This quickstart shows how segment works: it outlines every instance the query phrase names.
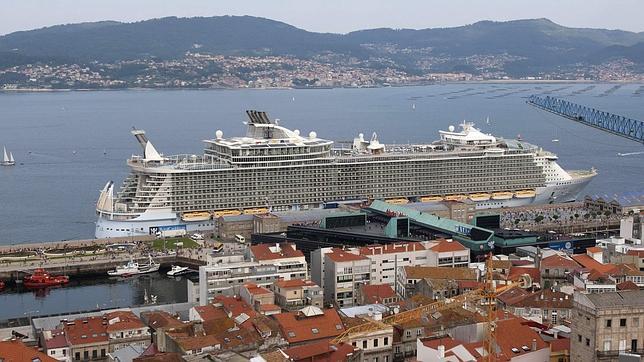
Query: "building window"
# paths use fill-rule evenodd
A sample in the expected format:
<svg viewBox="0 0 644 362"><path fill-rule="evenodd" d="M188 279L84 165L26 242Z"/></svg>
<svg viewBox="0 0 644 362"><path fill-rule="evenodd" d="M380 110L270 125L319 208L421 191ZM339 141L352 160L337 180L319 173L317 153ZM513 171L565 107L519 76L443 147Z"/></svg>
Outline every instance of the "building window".
<svg viewBox="0 0 644 362"><path fill-rule="evenodd" d="M388 338L389 337L384 337L383 344L385 346L387 346L389 341Z"/></svg>
<svg viewBox="0 0 644 362"><path fill-rule="evenodd" d="M589 346L590 344L590 339L588 338L585 339L586 346Z"/></svg>
<svg viewBox="0 0 644 362"><path fill-rule="evenodd" d="M626 320L627 319L624 318L620 319L620 327L626 327Z"/></svg>
<svg viewBox="0 0 644 362"><path fill-rule="evenodd" d="M75 360L80 360L81 357L80 352L76 352L75 355Z"/></svg>
<svg viewBox="0 0 644 362"><path fill-rule="evenodd" d="M607 319L605 322L606 329L607 328L611 328L612 326L612 319Z"/></svg>
<svg viewBox="0 0 644 362"><path fill-rule="evenodd" d="M578 338L578 342L581 342L582 341L582 337L579 333Z"/></svg>
<svg viewBox="0 0 644 362"><path fill-rule="evenodd" d="M365 339L362 344L363 344L363 349L367 349L367 342Z"/></svg>
<svg viewBox="0 0 644 362"><path fill-rule="evenodd" d="M95 359L98 357L98 352L97 350L93 350L92 353L92 358Z"/></svg>
<svg viewBox="0 0 644 362"><path fill-rule="evenodd" d="M406 333L406 337L409 337L407 338L411 337L411 330L407 330Z"/></svg>
<svg viewBox="0 0 644 362"><path fill-rule="evenodd" d="M378 347L379 340L377 338L373 340L373 345L374 349L376 347Z"/></svg>
<svg viewBox="0 0 644 362"><path fill-rule="evenodd" d="M84 351L83 353L83 357L85 360L89 359L89 351Z"/></svg>

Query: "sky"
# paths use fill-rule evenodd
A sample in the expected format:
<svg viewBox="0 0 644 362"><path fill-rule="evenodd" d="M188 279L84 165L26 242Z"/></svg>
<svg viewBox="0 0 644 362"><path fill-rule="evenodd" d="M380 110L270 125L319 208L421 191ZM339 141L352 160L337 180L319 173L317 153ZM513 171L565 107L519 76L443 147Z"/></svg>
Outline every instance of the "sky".
<svg viewBox="0 0 644 362"><path fill-rule="evenodd" d="M106 20L113 20L129 22L169 16L183 17L229 15L253 15L281 21L310 31L344 33L356 30L381 27L402 28L424 28L447 27L470 24L482 20L495 20L499 21L532 18L547 18L564 26L618 29L640 32L644 30L644 0L440 0L222 0L0 0L0 34L60 24Z"/></svg>

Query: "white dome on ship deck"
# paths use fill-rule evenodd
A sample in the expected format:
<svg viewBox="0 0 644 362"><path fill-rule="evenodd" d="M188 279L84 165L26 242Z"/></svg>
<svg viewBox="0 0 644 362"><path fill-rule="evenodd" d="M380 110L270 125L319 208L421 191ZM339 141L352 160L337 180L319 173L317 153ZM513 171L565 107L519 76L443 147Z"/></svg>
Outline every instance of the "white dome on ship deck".
<svg viewBox="0 0 644 362"><path fill-rule="evenodd" d="M217 130L216 133L216 138L218 139L222 139L223 137L223 131L219 130Z"/></svg>
<svg viewBox="0 0 644 362"><path fill-rule="evenodd" d="M293 131L296 136L299 136L300 134L300 130L298 129L296 129Z"/></svg>
<svg viewBox="0 0 644 362"><path fill-rule="evenodd" d="M311 131L309 134L309 138L313 139L317 137L317 135L315 131Z"/></svg>

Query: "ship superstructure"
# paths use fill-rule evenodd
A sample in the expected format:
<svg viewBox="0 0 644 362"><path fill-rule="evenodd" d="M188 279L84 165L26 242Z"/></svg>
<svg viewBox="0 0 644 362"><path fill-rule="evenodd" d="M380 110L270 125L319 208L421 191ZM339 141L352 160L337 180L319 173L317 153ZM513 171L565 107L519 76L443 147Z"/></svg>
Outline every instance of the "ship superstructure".
<svg viewBox="0 0 644 362"><path fill-rule="evenodd" d="M572 201L595 174L594 170L567 172L559 166L555 155L529 143L499 138L481 132L470 123L463 123L459 132L451 125L448 131L440 131L440 140L427 144L388 145L380 143L375 132L368 141L361 133L349 147L335 147L332 141L320 138L313 131L305 135L282 126L263 112L249 111L246 136L225 138L222 131L216 131L214 139L205 140L204 154L166 156L158 152L141 130L132 130L143 149L143 156L132 156L127 162L131 172L115 195L113 182L109 182L101 192L97 204L98 221L96 227L96 237L147 235L164 230L183 229L188 231L211 230L218 216L320 208L326 203L382 199L395 203L472 200L480 208L515 206L537 203Z"/></svg>

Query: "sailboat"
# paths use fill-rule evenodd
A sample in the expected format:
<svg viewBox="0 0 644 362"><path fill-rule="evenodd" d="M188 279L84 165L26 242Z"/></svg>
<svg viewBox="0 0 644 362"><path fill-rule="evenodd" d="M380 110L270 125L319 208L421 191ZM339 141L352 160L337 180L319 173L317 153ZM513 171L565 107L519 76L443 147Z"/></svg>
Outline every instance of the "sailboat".
<svg viewBox="0 0 644 362"><path fill-rule="evenodd" d="M11 152L10 151L8 155L7 152L6 147L3 147L3 160L0 164L3 166L11 166L15 165L15 161Z"/></svg>

